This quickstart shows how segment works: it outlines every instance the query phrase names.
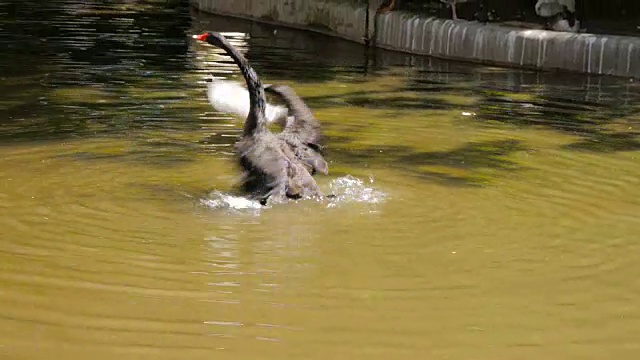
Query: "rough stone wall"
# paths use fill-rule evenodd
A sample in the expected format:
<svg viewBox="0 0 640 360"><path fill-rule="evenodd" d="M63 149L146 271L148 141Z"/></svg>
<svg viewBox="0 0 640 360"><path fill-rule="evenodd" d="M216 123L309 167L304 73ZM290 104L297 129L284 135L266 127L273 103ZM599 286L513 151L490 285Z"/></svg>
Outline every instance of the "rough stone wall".
<svg viewBox="0 0 640 360"><path fill-rule="evenodd" d="M377 17L377 47L459 60L550 70L559 69L594 74L604 74L640 78L640 38L619 36L604 36L588 34L578 34L511 28L493 24L480 24L476 22L456 21L419 16L398 11ZM273 21L282 24L331 33L350 40L364 43L367 5L323 0L191 0L192 4L202 11L220 14ZM374 21L373 9L369 9L371 35Z"/></svg>

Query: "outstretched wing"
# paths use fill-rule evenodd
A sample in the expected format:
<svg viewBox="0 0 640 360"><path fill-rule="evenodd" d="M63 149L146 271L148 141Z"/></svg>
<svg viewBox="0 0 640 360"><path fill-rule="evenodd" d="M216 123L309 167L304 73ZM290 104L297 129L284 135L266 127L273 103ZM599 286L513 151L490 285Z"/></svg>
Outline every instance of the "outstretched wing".
<svg viewBox="0 0 640 360"><path fill-rule="evenodd" d="M244 119L248 116L250 108L250 103L248 90L239 83L234 81L222 80L215 79L213 76L208 80L207 87L207 96L209 102L215 110L219 112L231 114L239 118ZM285 122L288 114L287 107L266 103L265 115L268 122Z"/></svg>
<svg viewBox="0 0 640 360"><path fill-rule="evenodd" d="M283 85L271 85L265 87L265 91L273 93L279 96L285 101L293 116L292 121L288 121L284 130L294 134L304 143L315 145L316 147L321 148L323 139L320 122L315 118L311 110L290 86Z"/></svg>

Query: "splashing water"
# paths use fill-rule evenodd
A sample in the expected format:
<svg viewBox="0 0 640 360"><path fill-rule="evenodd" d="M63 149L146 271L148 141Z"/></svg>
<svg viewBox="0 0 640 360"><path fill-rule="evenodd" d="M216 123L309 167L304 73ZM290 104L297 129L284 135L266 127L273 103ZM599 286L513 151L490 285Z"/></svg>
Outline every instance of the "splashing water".
<svg viewBox="0 0 640 360"><path fill-rule="evenodd" d="M330 184L331 193L335 196L330 201L328 205L329 208L337 207L338 205L346 203L360 203L377 204L382 202L386 198L386 194L371 187L368 187L363 180L349 175L332 180ZM373 183L373 178L369 178L369 183Z"/></svg>
<svg viewBox="0 0 640 360"><path fill-rule="evenodd" d="M342 204L351 203L359 203L376 204L380 203L386 198L386 194L369 186L361 179L349 175L332 180L329 185L331 195L327 204L327 208L334 208ZM206 198L200 199L200 203L205 206L214 209L226 210L236 212L249 212L253 214L259 214L260 210L268 208L270 206L263 206L257 201L249 199L245 197L232 195L218 191L211 191ZM369 178L369 183L373 183L373 178Z"/></svg>
<svg viewBox="0 0 640 360"><path fill-rule="evenodd" d="M200 203L205 206L215 209L219 209L243 212L244 211L258 212L263 206L257 201L246 198L246 197L230 195L219 191L213 191L205 198L200 200Z"/></svg>

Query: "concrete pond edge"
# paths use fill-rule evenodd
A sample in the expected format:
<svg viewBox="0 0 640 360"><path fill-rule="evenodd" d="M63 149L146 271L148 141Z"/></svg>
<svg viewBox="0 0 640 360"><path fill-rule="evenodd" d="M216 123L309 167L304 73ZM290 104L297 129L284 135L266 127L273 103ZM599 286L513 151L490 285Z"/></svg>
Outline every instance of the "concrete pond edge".
<svg viewBox="0 0 640 360"><path fill-rule="evenodd" d="M485 24L460 20L456 21L423 16L400 11L395 11L375 17L375 9L343 2L324 0L190 0L191 5L203 12L235 17L321 33L364 44L367 35L377 34L375 40L376 47L419 55L425 55L448 59L503 66L542 70L557 70L599 75L610 75L640 79L640 37L597 35L585 33L570 33L508 27L495 24ZM368 30L366 24L367 10L370 18Z"/></svg>

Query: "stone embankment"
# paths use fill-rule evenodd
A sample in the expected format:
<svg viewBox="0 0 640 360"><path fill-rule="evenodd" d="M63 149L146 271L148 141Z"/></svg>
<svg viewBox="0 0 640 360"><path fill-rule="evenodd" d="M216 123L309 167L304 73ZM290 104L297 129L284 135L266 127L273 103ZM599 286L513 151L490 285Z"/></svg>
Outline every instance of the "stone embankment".
<svg viewBox="0 0 640 360"><path fill-rule="evenodd" d="M640 78L640 38L623 36L607 36L588 34L579 34L514 28L493 24L482 24L475 22L445 20L397 11L378 16L374 25L374 9L367 9L366 5L358 5L348 2L338 2L326 0L190 0L194 6L205 12L271 22L286 26L321 32L362 43L369 34L376 34L375 43L377 47L411 53L465 61L548 70L562 70L586 73ZM370 15L369 29L367 29L367 10Z"/></svg>

